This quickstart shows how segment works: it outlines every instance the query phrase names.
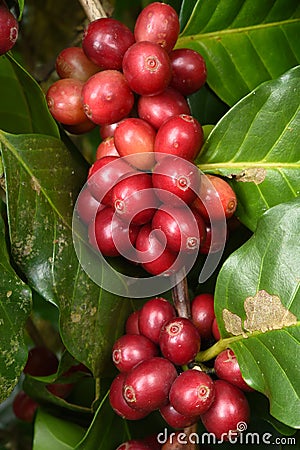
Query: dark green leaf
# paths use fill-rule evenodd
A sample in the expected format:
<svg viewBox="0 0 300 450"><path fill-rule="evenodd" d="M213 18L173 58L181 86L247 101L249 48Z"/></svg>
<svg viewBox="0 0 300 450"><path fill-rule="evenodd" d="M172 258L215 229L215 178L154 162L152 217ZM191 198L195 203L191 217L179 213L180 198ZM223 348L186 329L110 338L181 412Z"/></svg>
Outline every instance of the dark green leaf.
<svg viewBox="0 0 300 450"><path fill-rule="evenodd" d="M59 137L59 132L56 123L50 114L47 106L44 94L36 82L13 58L4 55L0 57L0 129L13 133L39 133L55 137Z"/></svg>
<svg viewBox="0 0 300 450"><path fill-rule="evenodd" d="M113 411L109 403L107 394L99 406L92 423L85 435L75 448L77 450L113 450L124 441L128 439L126 428L126 421L122 419L115 413Z"/></svg>
<svg viewBox="0 0 300 450"><path fill-rule="evenodd" d="M299 319L300 315L300 296L299 285L300 263L299 257L300 247L299 239L300 231L300 198L293 201L275 206L265 213L258 223L257 229L253 236L227 259L218 276L215 293L215 310L222 338L233 336L228 342L236 354L245 380L256 390L265 394L270 399L270 412L275 418L291 427L299 428L300 408L300 381L299 377L300 351L299 341L300 337Z"/></svg>
<svg viewBox="0 0 300 450"><path fill-rule="evenodd" d="M6 246L6 241L5 224L0 214L0 268L1 272L0 283L0 402L7 398L17 383L27 359L27 349L24 340L24 326L31 309L31 291L16 274L11 266L8 252Z"/></svg>
<svg viewBox="0 0 300 450"><path fill-rule="evenodd" d="M74 449L76 445L80 440L84 434L85 430L81 427L73 423L61 419L51 415L42 409L39 409L36 417L34 431L34 435L33 450L69 450Z"/></svg>
<svg viewBox="0 0 300 450"><path fill-rule="evenodd" d="M2 153L5 173L10 232L14 259L33 287L45 298L59 306L61 332L64 343L72 356L89 367L96 377L101 372L111 370L111 361L110 350L114 342L123 330L124 322L131 309L130 302L103 290L90 279L79 263L73 246L72 231L72 221L73 209L78 193L86 181L87 165L79 154L71 153L60 140L43 135L26 135L18 136L1 133Z"/></svg>
<svg viewBox="0 0 300 450"><path fill-rule="evenodd" d="M200 90L188 97L188 102L191 109L192 114L202 125L209 124L216 124L228 110L228 106L219 99L209 87L205 84Z"/></svg>
<svg viewBox="0 0 300 450"><path fill-rule="evenodd" d="M201 170L229 177L234 177L233 187L238 197L238 207L237 214L240 220L253 231L258 219L265 210L279 203L287 201L299 195L300 191L300 163L299 159L300 135L300 92L299 88L300 78L300 66L292 69L276 80L264 83L232 108L217 124L208 138L197 161Z"/></svg>
<svg viewBox="0 0 300 450"><path fill-rule="evenodd" d="M232 105L262 82L279 76L294 66L300 63L299 35L300 31L300 4L292 0L272 0L268 1L254 0L198 0L187 23L178 40L177 47L188 47L194 49L204 56L208 70L208 84L213 90L225 103Z"/></svg>

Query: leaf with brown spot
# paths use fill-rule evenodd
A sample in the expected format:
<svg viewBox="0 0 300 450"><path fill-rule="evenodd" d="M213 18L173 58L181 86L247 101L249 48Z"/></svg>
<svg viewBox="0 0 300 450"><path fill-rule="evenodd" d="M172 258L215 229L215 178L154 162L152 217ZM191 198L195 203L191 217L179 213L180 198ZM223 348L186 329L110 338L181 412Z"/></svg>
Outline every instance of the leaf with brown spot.
<svg viewBox="0 0 300 450"><path fill-rule="evenodd" d="M226 260L218 275L215 293L215 310L219 328L222 338L231 337L230 346L235 352L245 379L248 384L268 397L270 402L270 413L277 419L285 424L295 428L300 426L300 304L300 291L299 287L300 275L300 197L292 201L278 205L268 210L260 219L256 230L252 237Z"/></svg>

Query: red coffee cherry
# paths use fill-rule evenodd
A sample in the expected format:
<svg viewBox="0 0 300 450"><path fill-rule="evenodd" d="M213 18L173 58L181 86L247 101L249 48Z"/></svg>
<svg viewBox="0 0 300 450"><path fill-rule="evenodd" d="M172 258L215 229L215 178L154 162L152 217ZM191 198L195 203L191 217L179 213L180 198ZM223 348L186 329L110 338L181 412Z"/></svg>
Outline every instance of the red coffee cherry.
<svg viewBox="0 0 300 450"><path fill-rule="evenodd" d="M160 413L161 415L168 425L175 429L181 429L192 425L198 421L200 417L196 416L186 416L181 414L169 403L160 408Z"/></svg>
<svg viewBox="0 0 300 450"><path fill-rule="evenodd" d="M195 159L203 144L204 137L202 127L194 117L184 114L171 117L164 122L158 130L155 140L154 149L157 159L161 153L174 155L192 161Z"/></svg>
<svg viewBox="0 0 300 450"><path fill-rule="evenodd" d="M152 229L158 229L162 231L167 240L166 244L170 250L177 252L184 251L182 252L193 253L198 251L204 240L206 233L204 221L198 213L186 208L179 208L165 205L159 208L154 215L152 221Z"/></svg>
<svg viewBox="0 0 300 450"><path fill-rule="evenodd" d="M114 123L106 124L99 126L100 136L103 140L109 137L113 137L116 129L118 126L120 122L118 122Z"/></svg>
<svg viewBox="0 0 300 450"><path fill-rule="evenodd" d="M55 396L63 399L67 398L69 396L73 389L74 385L73 383L54 383L52 384L48 384L46 387L47 390Z"/></svg>
<svg viewBox="0 0 300 450"><path fill-rule="evenodd" d="M128 372L136 365L140 362L158 355L158 348L151 340L144 336L140 334L136 335L132 334L125 334L118 339L114 344L112 350L112 358L113 362L117 369L121 372Z"/></svg>
<svg viewBox="0 0 300 450"><path fill-rule="evenodd" d="M169 395L169 399L172 406L181 414L188 416L198 416L208 411L213 403L215 392L215 388L214 383L210 376L203 372L193 369L189 369L178 376L173 383Z"/></svg>
<svg viewBox="0 0 300 450"><path fill-rule="evenodd" d="M77 135L81 135L89 132L95 128L97 126L86 117L85 121L81 122L77 124L71 125L63 124L64 129L71 134Z"/></svg>
<svg viewBox="0 0 300 450"><path fill-rule="evenodd" d="M192 320L194 324L200 333L201 339L208 340L212 338L212 324L214 320L215 316L214 309L214 295L207 293L203 293L205 294L200 294L193 298L191 305L191 312Z"/></svg>
<svg viewBox="0 0 300 450"><path fill-rule="evenodd" d="M150 41L160 45L162 47L168 52L172 50L178 38L180 28L179 19L177 13L170 5L158 2L154 2L145 7L139 15L136 21L134 30L134 34L136 42L143 41Z"/></svg>
<svg viewBox="0 0 300 450"><path fill-rule="evenodd" d="M141 252L138 257L138 259L141 263L142 267L149 273L153 275L159 275L164 274L166 277L175 271L175 266L173 270L172 267L176 260L177 255L164 246L155 234L155 230L152 229L150 224L145 224L140 230L136 242L135 246L138 251Z"/></svg>
<svg viewBox="0 0 300 450"><path fill-rule="evenodd" d="M147 444L140 440L129 440L119 445L116 450L152 450L152 447L149 447Z"/></svg>
<svg viewBox="0 0 300 450"><path fill-rule="evenodd" d="M159 346L164 357L168 359L176 365L185 365L193 361L200 349L200 336L198 331L191 321L189 319L181 317L177 317L170 320L164 324L161 330L159 338Z"/></svg>
<svg viewBox="0 0 300 450"><path fill-rule="evenodd" d="M152 218L158 205L158 200L152 187L152 182L151 175L142 172L138 172L123 178L114 186L112 193L112 204L118 216L123 220L137 225L141 225L149 222Z"/></svg>
<svg viewBox="0 0 300 450"><path fill-rule="evenodd" d="M55 373L57 370L59 362L57 357L52 351L45 347L34 347L29 350L26 364L23 370L24 373L33 376L47 376Z"/></svg>
<svg viewBox="0 0 300 450"><path fill-rule="evenodd" d="M77 199L76 206L77 212L80 218L85 224L89 224L94 218L98 210L104 209L104 205L100 205L100 204L86 187L80 193Z"/></svg>
<svg viewBox="0 0 300 450"><path fill-rule="evenodd" d="M111 207L107 206L96 214L95 220L90 223L88 230L89 242L95 249L100 251L105 256L118 256L121 254L126 255L131 253L132 249L131 245L134 245L139 231L139 228L132 224L128 225L119 218Z"/></svg>
<svg viewBox="0 0 300 450"><path fill-rule="evenodd" d="M162 202L175 206L182 206L182 201L188 204L192 203L196 197L198 191L199 192L201 180L199 169L190 162L182 158L169 155L159 160L153 170L152 178L153 186L156 190L156 194Z"/></svg>
<svg viewBox="0 0 300 450"><path fill-rule="evenodd" d="M19 27L17 19L15 17L5 5L0 5L0 55L4 54L13 48L17 40L18 36Z"/></svg>
<svg viewBox="0 0 300 450"><path fill-rule="evenodd" d="M122 67L122 63L123 57L127 49L135 42L134 35L128 27L116 19L110 18L101 18L90 22L84 32L82 43L82 47L84 52L90 60L91 60L103 70L112 69L120 70Z"/></svg>
<svg viewBox="0 0 300 450"><path fill-rule="evenodd" d="M23 421L31 423L33 421L34 417L35 414L38 407L39 406L37 402L30 397L23 391L19 391L15 398L14 398L12 407L14 413L17 418Z"/></svg>
<svg viewBox="0 0 300 450"><path fill-rule="evenodd" d="M125 118L118 126L115 131L114 138L115 145L117 150L121 156L129 156L128 161L129 163L142 170L151 169L155 163L154 153L153 152L156 133L154 129L149 123L142 119L138 118Z"/></svg>
<svg viewBox="0 0 300 450"><path fill-rule="evenodd" d="M140 310L139 315L139 326L140 332L151 340L158 345L159 339L160 331L165 322L175 317L176 313L174 307L165 299L161 297L157 297L147 301Z"/></svg>
<svg viewBox="0 0 300 450"><path fill-rule="evenodd" d="M218 378L222 379L236 386L244 391L254 391L245 381L242 376L240 368L238 362L234 353L231 349L226 349L219 354L215 359L214 366L215 372Z"/></svg>
<svg viewBox="0 0 300 450"><path fill-rule="evenodd" d="M134 104L134 96L123 74L116 70L105 70L95 74L84 84L82 92L82 100L85 113L90 120L99 125L111 124L112 123L117 122L128 116Z"/></svg>
<svg viewBox="0 0 300 450"><path fill-rule="evenodd" d="M188 96L197 91L205 84L207 76L206 64L204 58L197 52L192 49L183 48L174 50L169 54L172 70L172 79L170 85L186 96Z"/></svg>
<svg viewBox="0 0 300 450"><path fill-rule="evenodd" d="M183 114L191 115L190 109L186 99L181 93L171 87L167 87L165 91L157 95L149 96L140 96L137 105L139 117L149 122L154 128L159 129L162 124L168 119L173 116Z"/></svg>
<svg viewBox="0 0 300 450"><path fill-rule="evenodd" d="M139 317L140 311L138 310L133 312L128 316L128 317L125 324L125 330L126 334L140 334L139 325Z"/></svg>
<svg viewBox="0 0 300 450"><path fill-rule="evenodd" d="M206 176L209 182L202 182L199 194L193 205L207 222L210 220L224 220L224 215L226 219L232 218L237 206L237 199L235 193L227 181L217 176L208 174Z"/></svg>
<svg viewBox="0 0 300 450"><path fill-rule="evenodd" d="M120 157L119 153L115 147L114 138L115 137L111 136L106 138L101 142L97 148L96 153L96 159L100 159L106 156L111 156Z"/></svg>
<svg viewBox="0 0 300 450"><path fill-rule="evenodd" d="M201 416L202 422L206 429L210 433L214 433L217 439L229 440L230 434L234 433L232 437L236 437L236 433L239 432L238 425L240 422L249 423L250 414L250 410L248 402L243 392L235 386L223 380L217 380L214 382L215 392L215 398L210 408Z"/></svg>
<svg viewBox="0 0 300 450"><path fill-rule="evenodd" d="M123 59L123 73L131 89L139 95L156 95L164 91L167 87L171 79L171 70L170 61L167 52L157 44L146 41L134 43L126 52Z"/></svg>
<svg viewBox="0 0 300 450"><path fill-rule="evenodd" d="M91 76L100 71L100 67L95 64L86 56L81 47L67 47L62 50L58 55L55 62L55 66L57 74L61 78L72 78L77 79L83 82L87 81Z"/></svg>
<svg viewBox="0 0 300 450"><path fill-rule="evenodd" d="M71 78L65 78L56 81L50 86L46 94L46 98L49 110L52 115L57 121L67 125L78 125L76 124L86 123L87 119L83 107L81 99L83 84L81 81Z"/></svg>
<svg viewBox="0 0 300 450"><path fill-rule="evenodd" d="M131 408L150 412L159 408L168 403L168 397L171 386L177 375L176 369L172 363L164 358L160 357L155 357L141 362L132 369L127 375L124 383L123 394L126 401Z"/></svg>
<svg viewBox="0 0 300 450"><path fill-rule="evenodd" d="M213 253L219 252L223 250L225 245L228 238L228 228L224 222L225 221L217 221L219 222L213 221L213 232L212 227L210 223L206 223L206 237L200 248L200 253L204 254ZM199 211L198 209L195 210ZM212 240L213 237L213 242Z"/></svg>
<svg viewBox="0 0 300 450"><path fill-rule="evenodd" d="M216 341L220 340L221 336L219 330L216 318L214 318L212 325L212 332L213 336Z"/></svg>
<svg viewBox="0 0 300 450"><path fill-rule="evenodd" d="M105 156L97 160L90 168L88 175L87 186L92 195L101 203L107 205L112 205L112 190L119 178L128 173L133 172L133 168L122 159L116 156Z"/></svg>
<svg viewBox="0 0 300 450"><path fill-rule="evenodd" d="M123 388L126 375L125 373L119 373L114 379L110 387L109 398L110 404L115 413L125 419L130 420L138 420L144 418L148 413L141 410L137 410L130 407L123 397Z"/></svg>

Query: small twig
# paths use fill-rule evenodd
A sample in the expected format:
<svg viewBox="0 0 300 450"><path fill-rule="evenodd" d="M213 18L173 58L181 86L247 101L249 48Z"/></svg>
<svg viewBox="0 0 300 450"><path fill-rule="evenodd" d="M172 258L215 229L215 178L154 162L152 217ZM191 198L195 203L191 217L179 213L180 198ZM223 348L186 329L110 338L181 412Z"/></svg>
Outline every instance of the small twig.
<svg viewBox="0 0 300 450"><path fill-rule="evenodd" d="M86 15L89 21L93 21L100 18L104 18L108 16L107 15L100 0L79 0L80 3L85 12Z"/></svg>
<svg viewBox="0 0 300 450"><path fill-rule="evenodd" d="M188 292L188 286L186 276L182 277L182 272L174 275L178 280L176 284L172 289L172 295L174 306L177 312L180 317L190 318L191 316L190 308L190 304Z"/></svg>

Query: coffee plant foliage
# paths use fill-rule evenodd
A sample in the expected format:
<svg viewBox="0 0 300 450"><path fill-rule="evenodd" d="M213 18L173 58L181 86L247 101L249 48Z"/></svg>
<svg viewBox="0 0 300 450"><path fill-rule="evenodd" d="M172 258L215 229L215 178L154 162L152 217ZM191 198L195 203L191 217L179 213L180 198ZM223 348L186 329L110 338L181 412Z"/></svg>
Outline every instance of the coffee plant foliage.
<svg viewBox="0 0 300 450"><path fill-rule="evenodd" d="M300 409L299 352L300 278L299 240L300 206L300 107L300 4L292 0L274 0L266 2L259 0L183 0L170 2L179 12L181 31L175 48L188 47L201 53L206 61L208 73L206 86L188 98L192 113L204 127L206 139L196 163L203 172L225 177L235 191L238 201L237 216L241 224L226 246L222 259L211 279L199 284L197 280L203 262L201 258L188 276L191 293L214 292L216 313L222 340L198 355L201 362L208 361L229 345L235 352L245 380L257 391L251 409L253 431L291 436L299 426ZM61 449L112 450L122 441L159 432L163 425L155 413L137 423L125 421L114 414L108 403L108 390L114 371L111 361L111 347L124 330L124 323L131 311L140 307L143 301L126 297L126 285L123 298L107 292L93 282L82 268L73 247L72 218L76 199L86 180L91 158L83 148L95 146L95 133L83 139L71 139L49 114L43 87L27 67L17 47L8 54L0 56L0 180L1 184L0 249L0 402L0 419L6 427L13 390L21 388L21 374L27 359L29 338L25 325L29 317L51 325L65 348L57 373L49 378L26 377L23 388L41 404L35 419L33 450ZM82 363L92 372L90 377L75 377L78 387L70 401L60 400L45 389L46 384L60 379L62 374L75 361ZM130 2L114 1L113 17L134 22ZM21 22L28 20L30 2L19 1L14 3ZM271 298L275 306L271 311L266 305L265 298ZM116 273L123 270L121 261L116 260ZM134 1L135 8L151 3Z"/></svg>

